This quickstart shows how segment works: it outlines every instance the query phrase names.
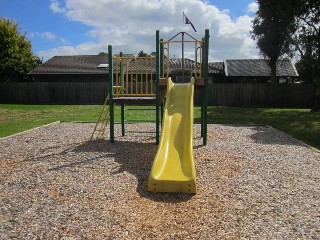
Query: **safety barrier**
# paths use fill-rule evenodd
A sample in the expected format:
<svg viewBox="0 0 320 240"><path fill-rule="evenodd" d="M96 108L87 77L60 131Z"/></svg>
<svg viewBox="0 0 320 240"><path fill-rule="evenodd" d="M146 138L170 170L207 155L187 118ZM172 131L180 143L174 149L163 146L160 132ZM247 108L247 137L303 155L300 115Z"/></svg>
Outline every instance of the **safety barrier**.
<svg viewBox="0 0 320 240"><path fill-rule="evenodd" d="M160 43L160 57L161 61L160 66L161 70L160 71L160 78L168 78L170 72L174 69L170 69L176 65L176 64L174 59L170 58L170 48L175 44L181 45L181 54L182 56L180 65L178 64L181 69L183 76L184 74L185 68L191 69L193 73L193 77L198 78L203 78L203 63L204 61L203 56L205 56L204 49L204 43L205 43L204 39L198 40L189 34L185 32L180 32L167 41L161 39L159 43ZM194 61L187 59L185 59L184 54L185 44L191 44L194 48ZM181 40L177 40L177 36L181 36ZM187 36L190 39L186 39ZM187 67L185 65L187 61Z"/></svg>
<svg viewBox="0 0 320 240"><path fill-rule="evenodd" d="M143 57L121 56L113 56L114 71L115 73L113 88L114 86L114 93L115 97L119 96L124 97L146 97L155 96L155 72L156 58L152 56Z"/></svg>

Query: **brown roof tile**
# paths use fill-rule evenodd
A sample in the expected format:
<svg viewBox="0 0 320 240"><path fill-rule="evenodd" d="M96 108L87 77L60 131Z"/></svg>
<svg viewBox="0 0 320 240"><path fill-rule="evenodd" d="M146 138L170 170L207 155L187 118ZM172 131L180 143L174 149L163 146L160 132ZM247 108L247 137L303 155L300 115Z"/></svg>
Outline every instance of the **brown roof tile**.
<svg viewBox="0 0 320 240"><path fill-rule="evenodd" d="M108 55L78 55L76 56L56 56L34 69L29 74L33 75L40 74L108 74L108 68L99 68L99 64L108 64ZM257 77L262 76L270 76L270 68L266 59L236 59L234 60L226 60L223 62L213 62L209 63L209 74L226 74L226 76L240 76L244 77L255 76ZM148 62L144 58L132 60L131 58L127 58L128 66L128 73L135 73L138 71L145 71L149 74L155 74L155 58ZM297 72L290 60L279 60L277 67L277 76L298 76ZM170 71L182 68L182 58L177 58L175 59L170 59ZM184 61L184 68L194 71L194 61L186 58ZM120 70L119 63L120 62L114 61L114 72ZM166 72L166 60L164 64Z"/></svg>
<svg viewBox="0 0 320 240"><path fill-rule="evenodd" d="M268 64L268 60L260 59L236 59L234 60L225 60L224 64L225 66L225 70L226 76L247 77L257 76L258 77L268 77L272 74L270 68ZM294 66L290 60L279 60L277 64L277 76L280 77L298 76L297 72Z"/></svg>
<svg viewBox="0 0 320 240"><path fill-rule="evenodd" d="M42 64L30 72L31 75L38 74L106 74L108 70L107 68L97 68L102 63L108 63L108 55L79 55L77 56L56 56L50 59L46 62Z"/></svg>

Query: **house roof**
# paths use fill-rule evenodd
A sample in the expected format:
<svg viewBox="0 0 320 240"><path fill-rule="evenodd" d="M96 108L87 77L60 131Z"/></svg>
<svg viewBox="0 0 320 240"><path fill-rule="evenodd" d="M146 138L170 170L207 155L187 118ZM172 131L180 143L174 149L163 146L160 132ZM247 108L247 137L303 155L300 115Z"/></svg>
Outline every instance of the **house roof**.
<svg viewBox="0 0 320 240"><path fill-rule="evenodd" d="M222 62L213 62L209 63L209 68L208 70L209 74L224 74L224 63ZM182 67L182 59L180 58L176 58L174 59L170 59L170 70L177 69L181 69ZM187 58L185 58L184 61L184 65L185 69L195 70L193 69L195 68L194 65L195 61ZM199 67L199 62L198 64L198 69Z"/></svg>
<svg viewBox="0 0 320 240"><path fill-rule="evenodd" d="M50 59L33 70L29 74L33 75L42 74L107 74L109 69L108 66L108 55L78 55L76 56L56 56ZM232 60L226 60L223 62L213 62L209 63L209 74L221 74L226 76L243 77L269 77L271 72L267 60L261 59L234 59ZM147 62L144 58L132 60L128 58L129 63L128 68L128 73L135 73L138 71L147 71L149 73L155 74L155 59ZM290 60L279 60L277 66L277 76L281 77L298 76L296 69ZM177 58L175 59L170 59L170 71L182 68L182 58ZM184 65L185 69L194 70L194 61L186 58L184 61ZM114 61L114 71L119 70L119 62ZM97 67L103 63L104 67Z"/></svg>
<svg viewBox="0 0 320 240"><path fill-rule="evenodd" d="M229 76L240 77L268 77L272 74L270 68L268 64L268 60L260 59L236 59L232 60L224 60L225 71L225 75L231 77ZM289 59L283 60L278 60L277 65L277 77L288 77L299 76L294 66Z"/></svg>
<svg viewBox="0 0 320 240"><path fill-rule="evenodd" d="M183 64L182 58L173 58L175 59L170 59L169 64L170 62L170 67L171 71L173 69L181 69L182 67L182 62ZM187 58L185 58L184 61L184 68L187 69L194 69L195 66L194 61Z"/></svg>
<svg viewBox="0 0 320 240"><path fill-rule="evenodd" d="M124 58L126 59L122 60L125 67L124 72L128 71L129 74L134 74L140 72L148 74L155 74L156 67L156 63L155 58L150 59L144 58ZM114 72L118 71L119 73L120 69L120 62L118 61L114 61Z"/></svg>
<svg viewBox="0 0 320 240"><path fill-rule="evenodd" d="M101 64L108 64L108 55L78 55L76 56L55 56L39 66L30 72L29 74L33 75L40 74L106 74L109 68L97 68Z"/></svg>
<svg viewBox="0 0 320 240"><path fill-rule="evenodd" d="M207 65L209 65L209 71L208 69L209 74L222 74L226 73L224 71L224 62L211 62Z"/></svg>

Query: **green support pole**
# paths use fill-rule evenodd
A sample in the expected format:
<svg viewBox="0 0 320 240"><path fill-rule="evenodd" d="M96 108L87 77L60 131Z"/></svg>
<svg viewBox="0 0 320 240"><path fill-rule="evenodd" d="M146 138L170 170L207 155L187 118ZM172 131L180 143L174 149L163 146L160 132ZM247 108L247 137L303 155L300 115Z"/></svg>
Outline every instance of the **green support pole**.
<svg viewBox="0 0 320 240"><path fill-rule="evenodd" d="M162 127L163 115L164 107L164 103L163 101L160 105L160 114L161 112L160 117L160 121Z"/></svg>
<svg viewBox="0 0 320 240"><path fill-rule="evenodd" d="M203 119L204 115L203 117L204 110L203 112L203 104L201 104L201 137L203 137L204 136L203 131L204 130L203 127L204 124Z"/></svg>
<svg viewBox="0 0 320 240"><path fill-rule="evenodd" d="M204 86L201 90L202 95L203 97L201 101L201 120L200 118L201 126L201 136L203 139L204 133ZM202 57L201 61L202 67L201 65L202 69L202 75L204 79L205 73L204 63L205 59L204 61L205 51L205 38L202 38L202 45L201 50L202 52L201 57Z"/></svg>
<svg viewBox="0 0 320 240"><path fill-rule="evenodd" d="M164 45L161 43L159 43L160 50L160 54L159 58L160 62L160 74L159 78L163 78L164 76L164 70L163 66L164 60ZM163 113L163 103L160 102L160 101L159 99L160 108L160 127L162 127ZM163 39L160 39L160 42L163 42ZM159 90L160 92L160 89ZM161 130L162 132L162 129Z"/></svg>
<svg viewBox="0 0 320 240"><path fill-rule="evenodd" d="M162 44L160 44L160 58L159 56L160 62L160 77L161 79L164 75L163 61L165 60L163 59L164 53L164 45ZM160 42L164 41L162 40L164 39L160 39Z"/></svg>
<svg viewBox="0 0 320 240"><path fill-rule="evenodd" d="M120 64L120 81L121 87L125 88L124 87L124 71L123 64L124 66L123 59L121 59ZM124 57L123 56L123 52L120 52L120 58ZM118 82L118 79L117 80ZM122 91L123 93L123 90Z"/></svg>
<svg viewBox="0 0 320 240"><path fill-rule="evenodd" d="M121 103L121 126L122 136L125 136L125 118L124 107L124 103ZM120 79L121 85L123 88L124 84L124 76L123 65L123 61L121 58L120 65ZM120 52L120 58L124 57L123 56L123 52ZM118 82L118 79L117 80Z"/></svg>
<svg viewBox="0 0 320 240"><path fill-rule="evenodd" d="M108 47L108 54L109 72L109 104L110 122L110 142L113 143L114 143L114 113L113 94L113 66L112 51L112 47L110 44Z"/></svg>
<svg viewBox="0 0 320 240"><path fill-rule="evenodd" d="M206 145L207 143L207 114L208 96L208 64L209 46L209 29L206 29L205 32L205 47L204 66L204 92L203 111L203 118L204 122L203 131L203 145Z"/></svg>
<svg viewBox="0 0 320 240"><path fill-rule="evenodd" d="M156 33L156 87L155 85L156 91L156 142L157 146L159 143L160 133L159 135L160 125L159 108L160 104L160 100L159 85L160 72L160 68L159 63L160 65L160 61L159 54L160 56L159 47L159 30L157 30Z"/></svg>
<svg viewBox="0 0 320 240"><path fill-rule="evenodd" d="M121 124L122 132L122 136L125 136L125 107L124 103L121 103Z"/></svg>

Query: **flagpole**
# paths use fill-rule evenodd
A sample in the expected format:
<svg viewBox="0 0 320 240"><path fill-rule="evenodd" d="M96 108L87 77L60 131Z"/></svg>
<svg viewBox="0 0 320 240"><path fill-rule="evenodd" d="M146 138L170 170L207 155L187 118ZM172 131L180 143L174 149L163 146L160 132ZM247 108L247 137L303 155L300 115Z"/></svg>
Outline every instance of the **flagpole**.
<svg viewBox="0 0 320 240"><path fill-rule="evenodd" d="M182 32L182 77L184 83L184 32Z"/></svg>
<svg viewBox="0 0 320 240"><path fill-rule="evenodd" d="M184 22L185 18L184 20L185 16L184 18L185 15L183 11L182 22L182 33L184 30Z"/></svg>
<svg viewBox="0 0 320 240"><path fill-rule="evenodd" d="M182 46L181 44L182 48L182 63L181 61L182 67L182 76L183 80L181 81L184 81L184 41L183 43L184 39L184 27L182 27L182 33L181 31L182 37ZM183 11L183 25L181 26L184 26L185 15Z"/></svg>

